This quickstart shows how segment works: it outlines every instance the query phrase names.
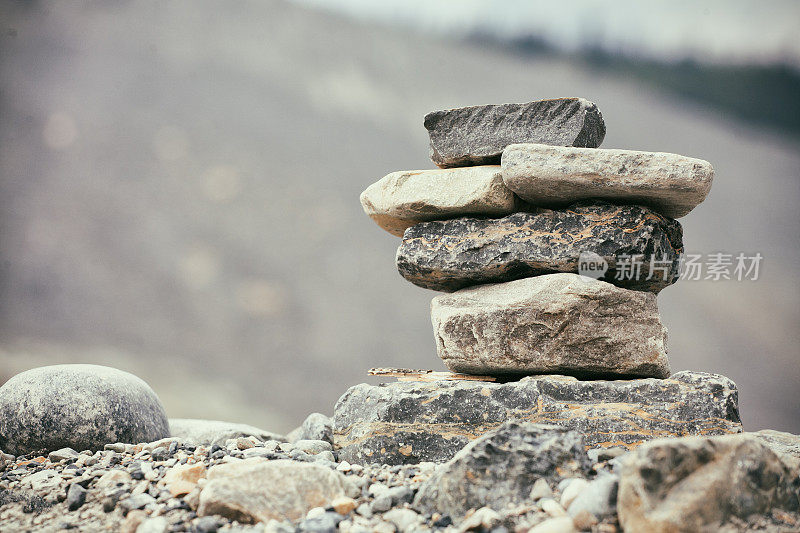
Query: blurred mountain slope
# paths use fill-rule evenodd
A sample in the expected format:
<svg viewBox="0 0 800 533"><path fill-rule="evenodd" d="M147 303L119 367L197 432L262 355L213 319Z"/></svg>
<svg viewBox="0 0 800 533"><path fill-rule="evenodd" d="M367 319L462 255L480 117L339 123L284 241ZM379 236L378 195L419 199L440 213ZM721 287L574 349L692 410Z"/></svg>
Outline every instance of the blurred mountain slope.
<svg viewBox="0 0 800 533"><path fill-rule="evenodd" d="M392 170L431 167L422 116L435 108L563 96L585 96L600 105L609 131L603 146L675 152L710 160L718 172L708 201L683 220L688 252L761 252L765 257L759 282L683 282L662 292L659 301L670 334L669 351L674 370L686 368L724 373L738 383L745 427L800 431L795 393L800 377L798 335L800 155L798 139L758 128L619 75L551 56L520 57L505 52L374 27L276 1L224 3L180 0L166 4L138 1L111 3L4 3L0 8L3 30L0 52L0 302L0 329L5 377L26 366L112 357L114 365L134 371L156 387L172 416L205 416L229 401L232 419L288 430L311 410L331 413L334 400L373 366L440 368L427 312L432 293L405 283L393 267L397 239L382 231L362 213L357 197L363 188ZM201 386L186 387L187 375Z"/></svg>

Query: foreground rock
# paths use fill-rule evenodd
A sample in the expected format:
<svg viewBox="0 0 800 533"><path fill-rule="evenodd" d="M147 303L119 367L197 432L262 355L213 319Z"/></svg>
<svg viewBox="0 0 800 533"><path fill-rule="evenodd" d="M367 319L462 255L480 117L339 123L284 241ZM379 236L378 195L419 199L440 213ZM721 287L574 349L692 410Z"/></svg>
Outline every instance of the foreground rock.
<svg viewBox="0 0 800 533"><path fill-rule="evenodd" d="M587 446L603 448L623 445L630 448L655 438L705 434L737 433L741 431L736 387L732 381L722 376L697 372L679 372L667 379L642 379L627 381L584 381L562 376L537 376L506 383L464 381L450 382L399 382L376 385L361 384L350 388L338 401L334 413L334 437L339 459L357 463L379 463L398 464L425 461L445 462L467 443L512 418L537 423L554 424L581 432Z"/></svg>
<svg viewBox="0 0 800 533"><path fill-rule="evenodd" d="M213 420L171 418L169 423L172 436L194 444L215 445L222 445L229 439L252 436L262 440L269 440L286 441L284 436L249 425Z"/></svg>
<svg viewBox="0 0 800 533"><path fill-rule="evenodd" d="M511 421L471 442L455 455L449 462L437 469L433 476L421 486L414 501L414 507L422 512L431 513L435 511L460 519L470 510L487 506L493 509L502 509L508 506L518 506L528 501L534 485L540 478L554 484L564 478L587 475L590 466L581 437L578 433L559 427L515 421Z"/></svg>
<svg viewBox="0 0 800 533"><path fill-rule="evenodd" d="M556 272L578 273L580 254L593 253L608 265L602 280L627 288L657 292L678 280L679 272L679 258L682 251L682 230L679 223L640 206L622 206L600 203L574 206L567 210L542 210L537 213L516 213L501 219L460 218L452 220L420 223L407 229L395 259L400 275L420 287L449 292L476 284L495 283Z"/></svg>
<svg viewBox="0 0 800 533"><path fill-rule="evenodd" d="M37 451L51 451L67 448L78 450L99 450L106 444L115 442L136 443L153 441L169 436L169 428L164 409L156 394L145 382L132 374L104 366L78 364L48 366L28 370L13 377L0 388L0 450L17 455Z"/></svg>
<svg viewBox="0 0 800 533"><path fill-rule="evenodd" d="M481 375L526 374L564 374L590 378L616 376L666 378L671 374L666 354L666 329L660 321L655 294L619 288L605 282L572 274L552 274L503 283L469 288L434 298L431 304L431 314L438 355L451 371Z"/></svg>
<svg viewBox="0 0 800 533"><path fill-rule="evenodd" d="M361 194L360 199L364 211L382 228L395 235L402 236L405 229L420 222L446 219L467 215L504 216L513 213L518 202L515 196L504 184L499 166L476 166L460 168L393 172L370 186Z"/></svg>
<svg viewBox="0 0 800 533"><path fill-rule="evenodd" d="M750 434L759 439L766 445L779 455L790 456L799 461L800 461L800 435L796 435L786 432L771 430L761 430Z"/></svg>
<svg viewBox="0 0 800 533"><path fill-rule="evenodd" d="M217 466L208 471L208 481L201 491L198 512L199 516L220 515L245 523L273 520L297 520L305 516L310 509L317 507L326 507L335 499L358 491L342 474L323 466L286 460L263 461L257 458L241 462Z"/></svg>
<svg viewBox="0 0 800 533"><path fill-rule="evenodd" d="M433 162L442 168L494 164L499 164L503 148L514 143L537 143L561 146L576 146L593 148L600 145L605 135L605 125L601 114L595 104L582 98L563 98L537 101L522 104L485 105L431 112L424 117L424 125L430 136L430 156Z"/></svg>
<svg viewBox="0 0 800 533"><path fill-rule="evenodd" d="M796 512L800 509L800 469L790 467L757 438L751 435L730 435L711 438L698 437L675 440L660 440L644 445L623 459L618 499L619 520L625 531L714 531L736 519L747 519L752 515L761 515L776 510Z"/></svg>
<svg viewBox="0 0 800 533"><path fill-rule="evenodd" d="M567 206L579 200L598 198L620 203L645 205L668 217L678 218L687 214L705 199L711 187L714 173L712 166L706 161L670 153L650 152L610 149L594 149L527 144L517 144L506 147L502 157L503 179L507 187L532 205L548 207Z"/></svg>

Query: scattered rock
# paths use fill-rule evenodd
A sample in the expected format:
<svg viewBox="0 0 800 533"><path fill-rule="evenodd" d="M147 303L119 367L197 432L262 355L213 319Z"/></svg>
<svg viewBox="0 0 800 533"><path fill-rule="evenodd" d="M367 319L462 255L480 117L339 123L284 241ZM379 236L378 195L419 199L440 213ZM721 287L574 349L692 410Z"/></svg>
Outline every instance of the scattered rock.
<svg viewBox="0 0 800 533"><path fill-rule="evenodd" d="M476 530L481 531L491 531L501 520L500 514L488 507L483 507L478 509L463 521L459 529L459 531L463 532Z"/></svg>
<svg viewBox="0 0 800 533"><path fill-rule="evenodd" d="M698 372L679 372L664 380L644 379L625 381L584 381L562 376L531 376L508 384L470 381L399 382L374 385L362 384L352 387L340 398L335 407L334 426L339 459L359 464L372 463L403 464L424 461L444 462L448 460L468 442L512 418L539 423L550 423L580 431L588 447L637 446L643 442L662 437L708 434L737 433L742 430L738 410L738 395L734 382L722 376Z"/></svg>
<svg viewBox="0 0 800 533"><path fill-rule="evenodd" d="M330 442L321 440L308 440L302 439L294 442L293 445L293 449L302 451L309 454L313 455L332 450L332 446Z"/></svg>
<svg viewBox="0 0 800 533"><path fill-rule="evenodd" d="M206 474L206 468L204 464L200 463L193 464L175 465L166 472L160 483L168 489L171 495L175 497L185 495L191 492L197 485L200 479L205 478Z"/></svg>
<svg viewBox="0 0 800 533"><path fill-rule="evenodd" d="M782 510L792 512L800 511L800 469L791 467L756 437L747 434L710 437L693 437L681 439L659 440L644 445L623 458L618 499L618 512L621 525L627 531L701 531L714 530L733 519Z"/></svg>
<svg viewBox="0 0 800 533"><path fill-rule="evenodd" d="M214 420L171 418L169 423L172 436L195 444L224 446L227 440L253 436L261 441L274 440L281 442L287 440L284 436L248 425Z"/></svg>
<svg viewBox="0 0 800 533"><path fill-rule="evenodd" d="M327 505L336 498L346 496L356 489L342 474L323 466L286 460L265 461L258 459L249 459L244 461L216 466L209 470L207 481L201 491L198 512L200 516L216 514L245 523L273 520L299 520L312 508Z"/></svg>
<svg viewBox="0 0 800 533"><path fill-rule="evenodd" d="M79 484L75 483L69 486L66 499L69 511L74 511L80 508L85 503L87 490Z"/></svg>
<svg viewBox="0 0 800 533"><path fill-rule="evenodd" d="M431 304L431 314L438 355L451 371L481 375L528 374L564 374L587 378L608 377L667 377L671 374L666 352L667 331L661 322L654 294L620 288L605 282L573 274L561 273L469 288L435 297Z"/></svg>
<svg viewBox="0 0 800 533"><path fill-rule="evenodd" d="M76 451L71 448L61 448L61 449L48 453L48 459L52 462L56 462L64 460L72 459L76 459L80 455Z"/></svg>
<svg viewBox="0 0 800 533"><path fill-rule="evenodd" d="M612 516L616 513L616 504L618 491L619 477L614 474L605 473L600 475L585 486L573 497L567 507L568 514L574 518L580 513L584 511L601 520L607 517Z"/></svg>
<svg viewBox="0 0 800 533"><path fill-rule="evenodd" d="M332 500L330 504L334 511L343 516L347 516L349 514L357 507L357 503L354 499L347 497L339 497Z"/></svg>
<svg viewBox="0 0 800 533"><path fill-rule="evenodd" d="M18 455L34 451L50 451L68 447L79 450L99 450L107 443L121 441L136 443L153 441L167 436L169 431L164 410L157 396L145 382L131 374L105 366L77 364L47 366L28 370L9 379L0 389L0 447L4 450Z"/></svg>
<svg viewBox="0 0 800 533"><path fill-rule="evenodd" d="M463 517L468 510L486 506L497 510L510 505L520 505L527 500L534 484L540 477L556 480L573 475L586 475L590 466L579 434L561 427L520 422L513 420L471 442L455 455L452 460L440 467L420 488L414 501L414 507L424 512L438 511L456 517Z"/></svg>
<svg viewBox="0 0 800 533"><path fill-rule="evenodd" d="M166 518L162 516L147 518L146 520L142 521L136 529L136 533L164 533L168 530L169 524Z"/></svg>
<svg viewBox="0 0 800 533"><path fill-rule="evenodd" d="M552 498L553 494L548 482L543 478L539 478L541 479L536 480L533 486L529 495L529 499L536 501L543 498Z"/></svg>
<svg viewBox="0 0 800 533"><path fill-rule="evenodd" d="M321 440L333 444L332 429L332 422L331 418L320 413L311 413L304 421L301 426L291 432L287 437L289 441L293 443L298 440Z"/></svg>
<svg viewBox="0 0 800 533"><path fill-rule="evenodd" d="M360 200L364 211L382 228L395 235L401 236L408 227L421 222L447 219L463 216L503 216L511 214L521 206L514 194L504 185L500 167L493 165L443 169L393 172L367 188L361 195Z"/></svg>
<svg viewBox="0 0 800 533"><path fill-rule="evenodd" d="M572 519L568 516L558 517L550 518L538 524L529 530L528 533L572 533L576 532L575 526Z"/></svg>
<svg viewBox="0 0 800 533"><path fill-rule="evenodd" d="M405 279L423 288L449 292L473 285L496 283L557 272L578 273L581 254L597 263L600 270L607 268L600 279L625 288L657 292L678 280L680 255L683 251L682 229L679 223L640 206L617 206L601 202L589 204L576 204L565 210L540 210L536 212L519 212L500 219L464 218L420 223L408 228L397 251L396 264L399 272Z"/></svg>
<svg viewBox="0 0 800 533"><path fill-rule="evenodd" d="M506 147L502 157L502 171L504 183L520 197L533 205L551 208L570 205L576 201L595 198L625 204L645 205L667 217L676 218L684 216L703 201L711 188L714 172L712 166L706 161L675 154L612 149L598 149L552 146L540 144L516 144Z"/></svg>
<svg viewBox="0 0 800 533"><path fill-rule="evenodd" d="M545 498L539 501L539 505L544 512L548 515L552 517L560 517L567 516L567 512L558 502L551 498Z"/></svg>
<svg viewBox="0 0 800 533"><path fill-rule="evenodd" d="M568 509L570 505L574 500L589 484L585 479L577 478L570 481L566 486L561 494L560 503L564 509Z"/></svg>
<svg viewBox="0 0 800 533"><path fill-rule="evenodd" d="M595 104L581 98L563 98L518 104L484 105L431 112L424 117L424 125L430 136L430 158L441 168L480 165L499 164L502 152L511 143L538 143L561 146L577 146L594 148L600 145L605 135L605 125L600 112Z"/></svg>
<svg viewBox="0 0 800 533"><path fill-rule="evenodd" d="M400 533L417 531L422 520L422 517L411 509L396 508L384 513L382 519L394 525Z"/></svg>

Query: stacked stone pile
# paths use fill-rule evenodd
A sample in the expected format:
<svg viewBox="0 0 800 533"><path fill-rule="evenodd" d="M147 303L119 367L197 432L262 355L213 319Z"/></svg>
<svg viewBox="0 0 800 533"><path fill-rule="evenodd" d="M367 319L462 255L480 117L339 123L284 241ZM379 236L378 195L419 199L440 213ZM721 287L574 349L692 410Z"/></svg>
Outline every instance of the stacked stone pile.
<svg viewBox="0 0 800 533"><path fill-rule="evenodd" d="M437 354L451 372L490 377L495 383L484 382L389 384L353 387L340 401L336 410L337 435L346 457L399 463L449 458L465 443L514 415L535 422L555 422L583 431L590 446L635 445L655 437L738 432L740 428L735 384L722 376L688 372L672 375L667 356L667 331L660 319L655 295L678 280L683 245L681 224L674 219L685 215L706 198L714 173L709 162L674 154L599 148L607 130L597 105L578 97L526 103L470 107L429 113L423 121L430 135L431 159L440 169L393 172L366 189L360 197L364 210L379 226L402 239L395 258L400 275L418 286L444 292L430 303Z"/></svg>

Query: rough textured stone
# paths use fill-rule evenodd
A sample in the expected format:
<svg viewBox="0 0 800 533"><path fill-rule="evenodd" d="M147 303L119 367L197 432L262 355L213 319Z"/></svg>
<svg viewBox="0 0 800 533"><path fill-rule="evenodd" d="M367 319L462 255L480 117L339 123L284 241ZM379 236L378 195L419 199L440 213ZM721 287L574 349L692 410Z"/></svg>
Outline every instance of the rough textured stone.
<svg viewBox="0 0 800 533"><path fill-rule="evenodd" d="M434 163L443 168L487 164L498 164L504 147L514 143L538 143L562 146L576 146L593 148L600 145L605 135L605 126L602 115L595 104L582 98L562 98L518 104L483 105L431 112L424 117L424 125L430 136L430 157Z"/></svg>
<svg viewBox="0 0 800 533"><path fill-rule="evenodd" d="M519 203L514 194L504 185L500 167L495 165L447 169L404 171L391 173L369 187L361 194L360 199L364 211L382 228L395 235L402 236L405 229L420 222L453 218L468 215L503 216L514 212Z"/></svg>
<svg viewBox="0 0 800 533"><path fill-rule="evenodd" d="M772 430L761 430L750 434L758 438L775 452L780 455L786 455L791 456L800 461L800 435L795 435L790 433Z"/></svg>
<svg viewBox="0 0 800 533"><path fill-rule="evenodd" d="M418 286L448 292L476 284L494 283L557 272L578 273L580 253L595 253L607 263L608 269L601 279L622 287L656 292L678 280L679 272L679 257L682 252L682 229L679 223L640 206L617 206L605 203L577 204L565 210L541 210L535 213L516 213L501 219L460 218L451 220L419 223L407 229L397 253L396 264L401 275ZM624 263L632 264L631 257L638 254L643 255L638 273L624 267Z"/></svg>
<svg viewBox="0 0 800 533"><path fill-rule="evenodd" d="M323 466L286 460L267 461L260 459L250 459L239 462L215 466L209 470L206 483L200 493L199 516L216 514L245 523L265 522L271 519L296 521L304 517L309 510L316 507L326 507L335 499L358 491L342 474Z"/></svg>
<svg viewBox="0 0 800 533"><path fill-rule="evenodd" d="M620 203L645 205L668 217L677 218L687 214L704 200L711 188L714 172L712 167L707 161L669 153L608 149L598 149L550 146L539 144L517 144L506 147L502 157L503 179L507 187L532 205L551 207L567 206L579 200L598 198Z"/></svg>
<svg viewBox="0 0 800 533"><path fill-rule="evenodd" d="M618 492L619 477L615 474L605 473L593 480L574 498L568 506L567 511L569 515L574 517L584 511L599 519L614 515L616 512L616 504Z"/></svg>
<svg viewBox="0 0 800 533"><path fill-rule="evenodd" d="M764 514L777 509L793 512L800 510L800 470L792 468L757 438L751 435L730 435L710 438L702 437L654 441L625 456L622 462L618 501L619 520L625 531L671 532L676 531L713 531L734 517L744 519L754 514Z"/></svg>
<svg viewBox="0 0 800 533"><path fill-rule="evenodd" d="M732 381L722 376L696 372L679 372L665 380L651 378L626 381L584 381L562 376L538 376L507 383L463 381L445 382L395 382L376 385L361 384L350 388L336 403L334 418L334 437L339 459L358 464L371 463L399 464L426 461L445 462L470 441L512 418L538 423L555 424L581 432L588 447L636 446L651 439L689 435L735 433L741 431L736 387Z"/></svg>
<svg viewBox="0 0 800 533"><path fill-rule="evenodd" d="M271 440L286 441L284 436L245 424L233 423L213 420L195 419L185 419L171 418L169 422L172 437L196 444L224 446L227 440L253 436L263 441Z"/></svg>
<svg viewBox="0 0 800 533"><path fill-rule="evenodd" d="M333 444L332 431L332 422L331 418L320 413L312 413L302 422L301 426L292 431L287 437L290 442L295 442L299 440L322 440Z"/></svg>
<svg viewBox="0 0 800 533"><path fill-rule="evenodd" d="M512 420L474 440L467 445L423 483L416 496L413 506L422 512L430 513L437 511L457 519L462 518L468 510L487 506L493 509L502 509L509 505L517 506L527 502L531 491L536 481L541 478L557 481L565 477L587 475L590 466L581 436L576 432L557 426L529 423Z"/></svg>
<svg viewBox="0 0 800 533"><path fill-rule="evenodd" d="M431 304L431 314L438 355L451 371L483 375L556 373L584 377L603 377L616 376L665 378L671 374L666 354L666 329L661 323L654 294L620 288L605 282L572 274L561 273L469 288L435 297Z"/></svg>
<svg viewBox="0 0 800 533"><path fill-rule="evenodd" d="M162 405L157 396L145 382L132 374L104 366L77 364L40 367L23 372L11 378L0 389L0 448L16 455L37 451L51 451L67 447L77 450L99 450L106 444L115 442L138 443L161 439L169 435L168 422Z"/></svg>

